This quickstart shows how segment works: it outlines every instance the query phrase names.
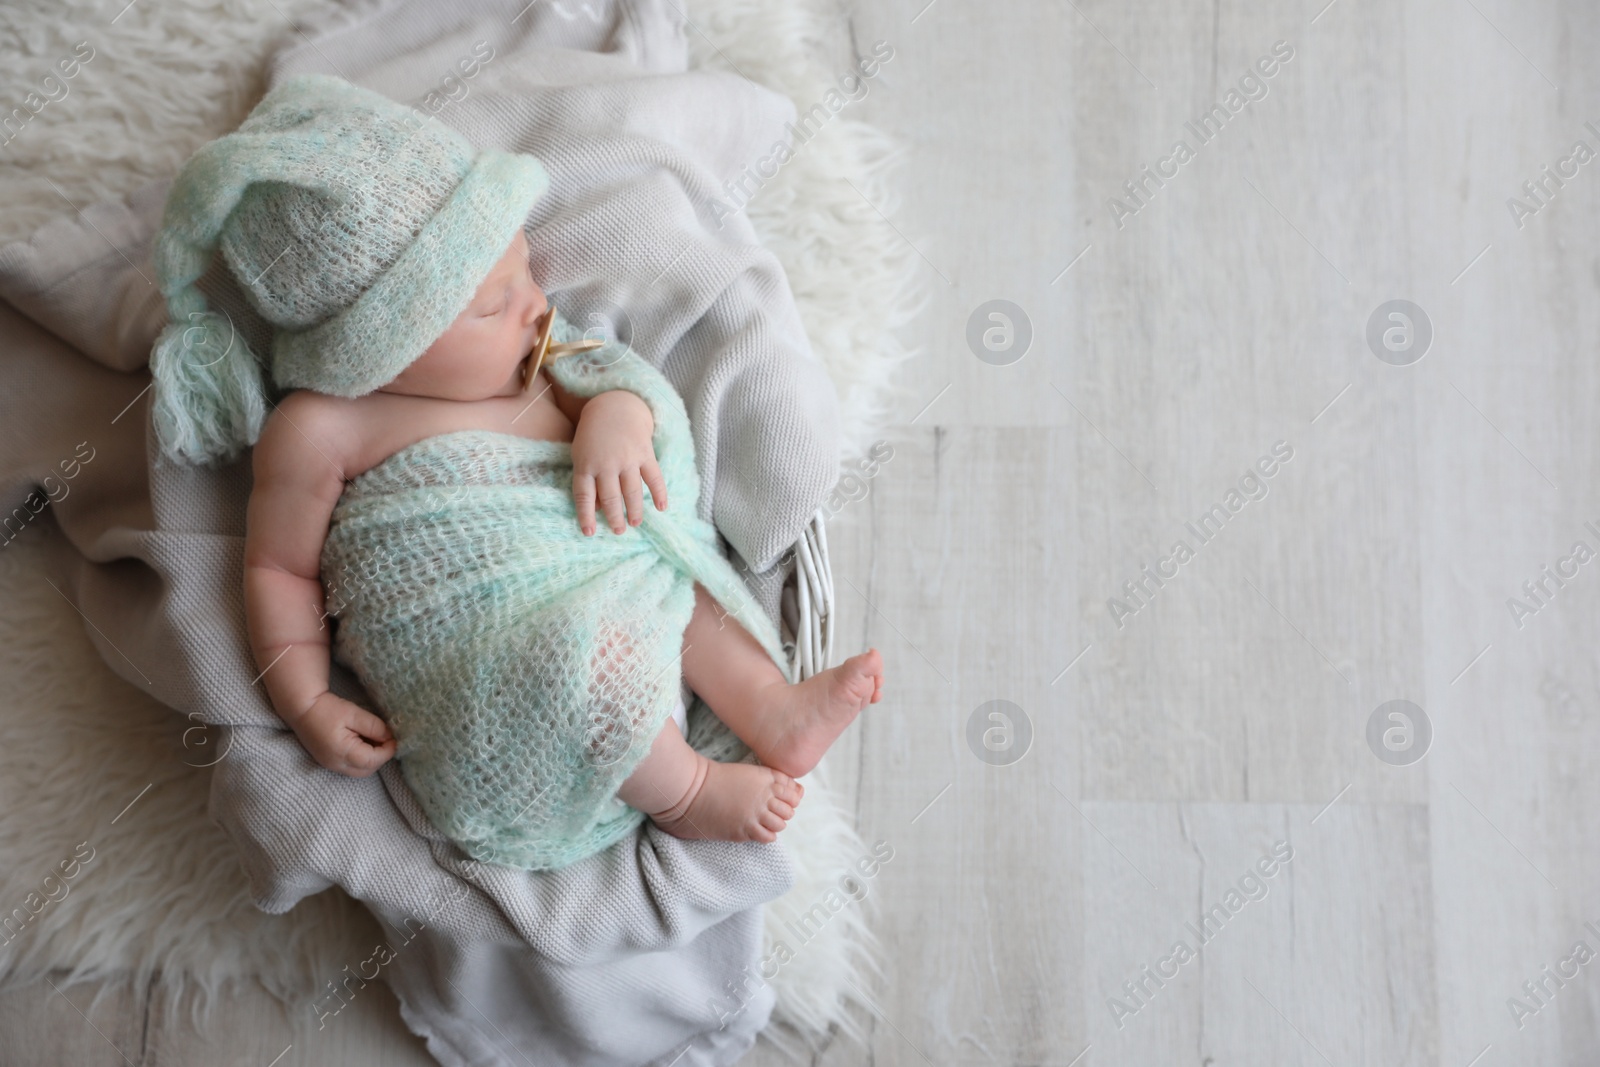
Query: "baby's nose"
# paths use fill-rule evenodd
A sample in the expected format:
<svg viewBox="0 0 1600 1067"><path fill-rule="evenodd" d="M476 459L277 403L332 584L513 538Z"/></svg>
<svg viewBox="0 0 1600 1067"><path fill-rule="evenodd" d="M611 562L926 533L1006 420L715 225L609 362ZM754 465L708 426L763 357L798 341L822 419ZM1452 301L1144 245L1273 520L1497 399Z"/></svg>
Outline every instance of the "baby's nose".
<svg viewBox="0 0 1600 1067"><path fill-rule="evenodd" d="M525 321L530 324L538 320L545 312L548 306L548 301L542 289L535 284L532 288L532 298L527 302L525 314Z"/></svg>

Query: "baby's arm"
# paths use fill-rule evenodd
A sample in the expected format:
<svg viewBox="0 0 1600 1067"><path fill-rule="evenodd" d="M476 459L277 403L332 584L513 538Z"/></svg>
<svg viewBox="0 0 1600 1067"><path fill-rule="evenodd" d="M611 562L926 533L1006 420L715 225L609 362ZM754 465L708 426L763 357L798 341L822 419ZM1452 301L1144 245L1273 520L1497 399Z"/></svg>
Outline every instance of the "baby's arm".
<svg viewBox="0 0 1600 1067"><path fill-rule="evenodd" d="M287 396L266 422L253 453L254 486L248 504L244 564L245 607L252 650L274 709L322 767L355 777L367 777L393 755L397 746L385 722L379 717L329 692L329 630L324 617L324 592L319 578L321 553L332 512L344 487L342 435L349 432L345 420L331 419L310 393Z"/></svg>
<svg viewBox="0 0 1600 1067"><path fill-rule="evenodd" d="M597 502L615 535L623 533L626 524L636 526L643 520L642 486L648 486L657 510L666 510L668 493L652 445L654 419L648 405L637 393L616 388L585 399L562 388L552 375L551 396L575 426L573 442L573 491L580 527L586 536L594 534Z"/></svg>

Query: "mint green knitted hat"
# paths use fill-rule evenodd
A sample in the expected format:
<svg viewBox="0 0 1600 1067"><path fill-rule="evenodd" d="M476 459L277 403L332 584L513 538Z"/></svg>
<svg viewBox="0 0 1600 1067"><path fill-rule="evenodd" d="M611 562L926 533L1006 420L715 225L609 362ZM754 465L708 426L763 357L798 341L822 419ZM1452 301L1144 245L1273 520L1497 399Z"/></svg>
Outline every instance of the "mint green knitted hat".
<svg viewBox="0 0 1600 1067"><path fill-rule="evenodd" d="M412 108L331 75L303 74L286 79L265 96L236 130L199 148L172 183L153 253L170 320L152 350L153 422L163 455L182 463L229 462L258 439L267 408L262 364L225 316L212 310L197 285L217 249L250 304L272 328L270 377L279 389L304 388L342 397L363 396L391 382L458 318L548 186L547 172L532 155L476 150L463 136Z"/></svg>

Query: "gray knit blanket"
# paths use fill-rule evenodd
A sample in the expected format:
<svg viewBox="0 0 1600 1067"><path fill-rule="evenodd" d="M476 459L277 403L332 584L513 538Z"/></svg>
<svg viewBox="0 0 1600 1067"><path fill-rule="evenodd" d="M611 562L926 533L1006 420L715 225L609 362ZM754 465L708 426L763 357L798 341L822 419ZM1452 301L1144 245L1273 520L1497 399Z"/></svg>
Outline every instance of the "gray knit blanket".
<svg viewBox="0 0 1600 1067"><path fill-rule="evenodd" d="M752 981L762 950L762 904L785 894L800 873L782 839L773 845L679 840L648 825L603 852L556 872L529 872L473 862L427 822L393 760L370 779L347 778L319 767L277 717L256 677L244 626L241 561L250 458L218 470L158 463L149 429L146 356L165 313L149 281L149 241L160 219L164 181L0 250L0 505L8 512L86 437L100 450L83 489L53 508L63 533L84 557L69 590L110 668L180 712L228 729L227 756L215 765L210 814L230 833L259 907L276 914L335 884L363 902L396 937L383 971L410 1025L441 1063L688 1067L734 1063L774 1011L774 985ZM698 511L720 530L766 611L777 618L783 554L837 478L837 403L830 380L810 349L782 268L741 215L723 212L722 180L781 140L795 110L789 99L729 74L688 70L683 11L671 0L377 2L353 3L321 24L297 23L270 67L269 85L300 71L332 72L433 113L480 146L537 155L553 180L527 224L539 281L573 323L592 322L626 339L681 392L693 426L701 488ZM269 351L262 326L219 268L202 284L260 352ZM708 714L689 726L704 752L732 736ZM310 1009L334 1013L344 1003L335 984L307 994ZM354 677L335 666L334 692L367 703Z"/></svg>

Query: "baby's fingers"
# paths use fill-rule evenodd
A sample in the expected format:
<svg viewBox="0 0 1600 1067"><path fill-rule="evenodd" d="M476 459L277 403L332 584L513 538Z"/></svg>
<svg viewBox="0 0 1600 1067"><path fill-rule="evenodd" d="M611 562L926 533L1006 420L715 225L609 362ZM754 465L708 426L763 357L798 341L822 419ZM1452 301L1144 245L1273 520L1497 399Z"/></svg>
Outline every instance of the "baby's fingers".
<svg viewBox="0 0 1600 1067"><path fill-rule="evenodd" d="M344 736L340 744L340 772L353 777L367 777L394 756L397 746L396 742L391 736L381 744L375 744L360 732L347 725L342 732ZM387 736L387 727L383 730Z"/></svg>
<svg viewBox="0 0 1600 1067"><path fill-rule="evenodd" d="M652 459L641 466L641 472L644 482L650 491L656 507L658 511L664 511L667 506L667 488L658 464Z"/></svg>
<svg viewBox="0 0 1600 1067"><path fill-rule="evenodd" d="M592 535L595 531L595 508L596 490L594 476L586 474L579 475L575 471L573 479L573 496L581 531L586 535Z"/></svg>
<svg viewBox="0 0 1600 1067"><path fill-rule="evenodd" d="M637 526L642 520L642 498L643 488L638 471L624 470L621 476L621 487L626 507L627 522L631 526Z"/></svg>
<svg viewBox="0 0 1600 1067"><path fill-rule="evenodd" d="M351 777L368 777L394 756L396 745L392 740L381 746L370 746L362 739L351 747L345 758L346 769L342 772Z"/></svg>
<svg viewBox="0 0 1600 1067"><path fill-rule="evenodd" d="M620 534L626 530L626 512L619 477L615 472L607 472L598 476L596 480L596 491L598 505L605 515L613 533Z"/></svg>
<svg viewBox="0 0 1600 1067"><path fill-rule="evenodd" d="M390 741L393 736L387 722L377 715L358 706L352 705L352 712L346 724L352 731L375 745Z"/></svg>

